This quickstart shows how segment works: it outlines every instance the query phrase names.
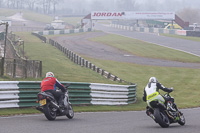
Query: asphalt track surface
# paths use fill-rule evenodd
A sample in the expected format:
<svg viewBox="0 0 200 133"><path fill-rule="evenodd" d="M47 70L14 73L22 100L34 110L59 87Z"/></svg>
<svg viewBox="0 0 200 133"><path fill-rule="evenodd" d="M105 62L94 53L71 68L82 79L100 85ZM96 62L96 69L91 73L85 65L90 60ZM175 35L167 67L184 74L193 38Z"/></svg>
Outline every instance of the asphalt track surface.
<svg viewBox="0 0 200 133"><path fill-rule="evenodd" d="M125 62L143 65L157 66L168 67L174 67L195 68L200 68L200 63L186 63L177 61L173 61L160 59L156 59L145 57L136 56L124 51L111 46L96 42L89 41L90 38L98 37L99 36L103 36L109 33L117 34L120 35L145 41L148 42L152 42L155 44L175 49L196 55L196 56L200 55L200 45L199 42L190 41L186 40L173 38L169 37L159 36L155 34L143 33L138 32L126 31L118 29L115 29L108 26L104 26L97 24L97 26L95 26L95 29L104 31L102 32L89 32L85 34L81 34L76 36L58 36L51 38L58 42L63 46L66 47L71 50L80 55L82 55L98 59L109 60L121 62ZM171 46L167 44L171 44L171 39L172 39L176 42ZM189 48L186 52L188 46L190 46L190 50ZM163 45L162 42L166 42ZM195 53L196 51L199 52L199 53ZM177 43L179 45L174 45Z"/></svg>
<svg viewBox="0 0 200 133"><path fill-rule="evenodd" d="M178 123L174 123L169 126L169 128L162 128L157 124L149 117L147 117L145 112L143 111L116 112L112 112L82 113L75 113L75 117L71 120L64 116L60 117L57 117L55 121L48 121L43 114L35 115L14 116L8 117L0 117L0 132L3 133L199 133L200 129L200 108L195 108L193 109L184 109L180 110L184 113L186 119L186 123L184 126L180 126Z"/></svg>
<svg viewBox="0 0 200 133"><path fill-rule="evenodd" d="M104 31L104 32L116 34L132 38L145 41L146 42L152 43L166 47L182 51L195 55L200 57L200 42L188 40L176 38L169 37L163 36L159 36L159 34L152 33L136 32L135 32L113 28L107 25L104 25L96 24L95 29Z"/></svg>

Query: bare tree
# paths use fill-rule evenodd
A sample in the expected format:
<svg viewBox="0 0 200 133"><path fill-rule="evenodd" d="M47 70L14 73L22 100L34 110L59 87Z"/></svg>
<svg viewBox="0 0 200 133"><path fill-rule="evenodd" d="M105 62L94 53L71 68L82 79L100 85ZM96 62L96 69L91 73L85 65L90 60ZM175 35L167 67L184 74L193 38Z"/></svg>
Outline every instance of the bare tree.
<svg viewBox="0 0 200 133"><path fill-rule="evenodd" d="M33 10L34 10L35 5L38 0L24 0L24 4L28 6L28 9Z"/></svg>
<svg viewBox="0 0 200 133"><path fill-rule="evenodd" d="M91 6L92 11L93 10L97 10L95 11L100 10L105 10L104 7L104 5L102 4L103 3L97 0L94 1L92 1Z"/></svg>
<svg viewBox="0 0 200 133"><path fill-rule="evenodd" d="M187 21L191 23L200 23L200 10L199 9L189 8L185 8L181 10L178 12L179 17L180 17L185 21Z"/></svg>
<svg viewBox="0 0 200 133"><path fill-rule="evenodd" d="M133 11L135 8L136 0L117 0L118 8L118 9L126 11Z"/></svg>
<svg viewBox="0 0 200 133"><path fill-rule="evenodd" d="M58 3L62 3L63 0L52 0L51 3L52 1L53 11L54 16L56 13L56 5L58 5Z"/></svg>

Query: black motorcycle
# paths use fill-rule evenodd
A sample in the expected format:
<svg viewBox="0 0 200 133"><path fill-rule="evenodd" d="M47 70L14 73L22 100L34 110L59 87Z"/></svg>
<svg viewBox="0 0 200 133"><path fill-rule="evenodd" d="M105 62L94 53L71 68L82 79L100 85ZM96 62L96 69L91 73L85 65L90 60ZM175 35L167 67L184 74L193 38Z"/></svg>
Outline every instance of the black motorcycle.
<svg viewBox="0 0 200 133"><path fill-rule="evenodd" d="M64 98L64 107L60 108L57 101L54 97L50 92L39 92L37 96L38 100L39 106L36 107L36 109L42 112L48 120L55 120L57 116L62 116L66 115L69 119L72 119L74 117L74 113L71 103L69 101L68 93L66 90ZM66 89L68 87L67 85ZM62 90L57 90L60 91Z"/></svg>
<svg viewBox="0 0 200 133"><path fill-rule="evenodd" d="M163 95L165 96L167 100L167 104L165 104L159 101L160 100L155 100L150 102L150 106L151 106L153 110L153 114L150 115L151 118L162 127L165 128L170 127L168 126L172 123L178 123L183 126L184 124L185 126L185 119L183 113L178 110L175 103L174 104L174 100L169 94L168 92L167 94Z"/></svg>

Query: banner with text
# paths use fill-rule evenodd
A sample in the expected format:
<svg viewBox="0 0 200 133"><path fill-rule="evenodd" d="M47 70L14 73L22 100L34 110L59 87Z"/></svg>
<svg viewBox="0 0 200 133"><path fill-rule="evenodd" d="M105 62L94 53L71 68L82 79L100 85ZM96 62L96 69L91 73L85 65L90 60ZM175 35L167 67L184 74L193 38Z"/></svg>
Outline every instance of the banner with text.
<svg viewBox="0 0 200 133"><path fill-rule="evenodd" d="M174 20L175 18L175 12L169 12L153 11L140 11L136 12L124 11L125 12L121 11L95 11L91 12L91 19L96 20L101 20L118 19L132 19L139 20L143 19L144 20L151 19L156 20L154 19L161 20Z"/></svg>

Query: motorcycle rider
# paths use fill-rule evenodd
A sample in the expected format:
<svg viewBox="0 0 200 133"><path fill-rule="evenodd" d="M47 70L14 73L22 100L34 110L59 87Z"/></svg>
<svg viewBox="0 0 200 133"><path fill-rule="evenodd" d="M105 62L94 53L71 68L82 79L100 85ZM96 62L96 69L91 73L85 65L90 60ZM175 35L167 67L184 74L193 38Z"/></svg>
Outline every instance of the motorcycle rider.
<svg viewBox="0 0 200 133"><path fill-rule="evenodd" d="M161 95L159 92L159 88L160 89L166 92L172 92L173 90L173 88L167 88L162 85L162 84L157 81L156 77L152 77L150 78L148 83L144 89L143 97L143 101L147 102L146 113L148 116L153 117L153 114L154 112L150 105L150 102L156 99L157 99L163 103L167 104L165 103L168 101L172 101L174 104L174 99L172 98L170 99Z"/></svg>
<svg viewBox="0 0 200 133"><path fill-rule="evenodd" d="M60 108L63 108L64 106L64 100L63 102L64 96L64 92L68 91L67 90L54 76L55 75L51 72L47 72L46 75L46 77L42 80L41 85L41 92L48 92L52 93L55 98L58 102ZM62 90L60 91L56 91L56 87L58 87L58 88Z"/></svg>

